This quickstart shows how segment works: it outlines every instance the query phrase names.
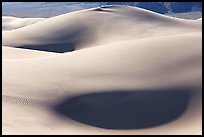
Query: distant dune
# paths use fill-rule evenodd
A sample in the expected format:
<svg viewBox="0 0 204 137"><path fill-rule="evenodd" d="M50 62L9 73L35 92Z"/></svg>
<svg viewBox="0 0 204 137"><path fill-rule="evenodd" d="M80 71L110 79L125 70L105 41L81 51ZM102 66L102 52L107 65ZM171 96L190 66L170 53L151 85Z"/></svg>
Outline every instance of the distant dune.
<svg viewBox="0 0 204 137"><path fill-rule="evenodd" d="M189 20L193 20L198 19L202 17L202 12L188 12L184 13L175 13L167 14L165 15L172 16L178 18L188 19Z"/></svg>
<svg viewBox="0 0 204 137"><path fill-rule="evenodd" d="M108 134L112 135L125 134L140 134L145 135L149 134L160 135L166 134L193 135L202 134L202 20L187 20L170 17L139 8L126 6L105 6L63 14L59 16L48 18L34 18L22 19L11 17L3 17L2 27L3 71L3 76L2 81L3 87L3 99L2 103L3 109L3 128L2 130L3 134L97 134Z"/></svg>
<svg viewBox="0 0 204 137"><path fill-rule="evenodd" d="M133 6L142 8L162 14L173 13L181 13L202 11L202 2L2 2L2 15L5 16L29 17L51 17L66 13L85 9L98 7L110 5L120 5Z"/></svg>
<svg viewBox="0 0 204 137"><path fill-rule="evenodd" d="M3 45L16 47L20 47L50 51L63 52L90 47L112 43L121 41L151 37L179 34L179 33L194 32L199 30L201 22L195 23L191 21L181 20L164 16L145 10L141 10L133 7L119 6L110 6L107 8L99 8L88 10L79 11L72 13L65 14L44 20L34 24L15 30L7 32L3 32Z"/></svg>
<svg viewBox="0 0 204 137"><path fill-rule="evenodd" d="M21 18L6 16L2 16L2 28L3 32L5 30L10 30L20 28L25 26L30 25L32 24L40 21L44 19L42 18Z"/></svg>

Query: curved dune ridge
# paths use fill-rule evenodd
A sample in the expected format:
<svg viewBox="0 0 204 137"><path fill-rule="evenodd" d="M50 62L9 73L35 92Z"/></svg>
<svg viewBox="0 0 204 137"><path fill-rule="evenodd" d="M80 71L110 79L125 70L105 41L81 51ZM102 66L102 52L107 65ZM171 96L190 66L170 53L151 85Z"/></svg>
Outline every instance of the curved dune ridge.
<svg viewBox="0 0 204 137"><path fill-rule="evenodd" d="M3 18L2 26L3 40L2 46L3 52L3 75L2 79L3 87L3 99L2 103L3 107L3 134L109 134L113 135L120 134L202 134L202 21L194 20L186 20L169 17L135 7L123 6L106 6L73 12L54 17L42 19L24 19L28 22L21 21L17 18L9 17Z"/></svg>
<svg viewBox="0 0 204 137"><path fill-rule="evenodd" d="M40 21L44 19L42 18L21 18L6 16L2 16L2 31L11 30L19 28L35 23Z"/></svg>
<svg viewBox="0 0 204 137"><path fill-rule="evenodd" d="M95 9L84 10L70 13L43 20L43 21L30 25L24 27L19 29L7 32L3 32L3 45L15 47L22 47L30 49L34 49L47 51L58 52L64 52L87 48L115 42L136 39L151 37L179 34L180 33L194 32L200 30L200 26L195 23L196 22L180 20L164 16L145 10L139 9L134 7L118 6L108 6L110 7L93 8Z"/></svg>
<svg viewBox="0 0 204 137"><path fill-rule="evenodd" d="M2 49L3 59L15 59L22 58L20 59L25 58L23 59L38 58L45 57L51 55L59 55L58 53L48 52L41 51L37 50L33 50L33 51L26 49L17 48L2 46Z"/></svg>

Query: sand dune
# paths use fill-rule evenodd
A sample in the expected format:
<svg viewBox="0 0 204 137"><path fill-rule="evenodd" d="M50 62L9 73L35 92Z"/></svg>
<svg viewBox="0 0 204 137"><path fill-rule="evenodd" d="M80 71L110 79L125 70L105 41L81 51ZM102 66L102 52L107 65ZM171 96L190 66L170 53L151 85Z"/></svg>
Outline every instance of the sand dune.
<svg viewBox="0 0 204 137"><path fill-rule="evenodd" d="M162 15L138 8L125 6L108 6L69 13L46 19L14 30L3 31L3 130L3 134L110 134L114 135L119 134L202 134L202 21L192 21L167 17ZM21 49L16 47L27 48Z"/></svg>
<svg viewBox="0 0 204 137"><path fill-rule="evenodd" d="M3 59L25 59L30 58L28 59L33 58L39 58L48 56L53 55L59 55L56 53L50 52L46 52L35 50L31 50L33 51L25 49L15 48L10 47L2 46L2 49Z"/></svg>
<svg viewBox="0 0 204 137"><path fill-rule="evenodd" d="M145 10L143 10L132 7L120 6L122 7L114 6L109 7L97 8L70 13L43 20L43 21L15 30L7 32L3 32L3 45L17 47L22 47L30 49L34 49L57 52L63 52L86 48L121 41L151 37L179 34L180 33L195 32L199 30L202 23L197 22L180 20L164 16Z"/></svg>
<svg viewBox="0 0 204 137"><path fill-rule="evenodd" d="M19 28L35 23L40 21L44 19L42 18L21 18L6 16L2 16L2 31L11 30Z"/></svg>

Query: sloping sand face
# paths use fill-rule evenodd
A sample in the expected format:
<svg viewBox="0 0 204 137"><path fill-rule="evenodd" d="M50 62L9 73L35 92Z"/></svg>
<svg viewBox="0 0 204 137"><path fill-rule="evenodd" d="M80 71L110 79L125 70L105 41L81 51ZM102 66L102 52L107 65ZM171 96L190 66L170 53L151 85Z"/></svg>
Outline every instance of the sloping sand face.
<svg viewBox="0 0 204 137"><path fill-rule="evenodd" d="M202 21L190 21L168 17L134 7L118 6L110 6L74 12L50 18L13 30L3 31L3 130L3 134L114 134L202 134L202 25ZM21 49L16 47L27 48Z"/></svg>
<svg viewBox="0 0 204 137"><path fill-rule="evenodd" d="M2 31L11 30L23 27L28 25L33 24L42 20L44 19L42 18L22 18L12 17L6 16L2 16Z"/></svg>
<svg viewBox="0 0 204 137"><path fill-rule="evenodd" d="M188 21L180 20L164 16L148 11L132 7L120 6L122 7L114 6L105 7L81 11L65 14L44 20L34 24L15 30L11 31L3 32L3 45L15 47L20 47L24 48L41 50L55 52L64 52L87 48L116 42L146 38L151 37L155 37L169 35L181 34L189 32L195 32L200 30L200 26L201 22L193 23L192 21Z"/></svg>

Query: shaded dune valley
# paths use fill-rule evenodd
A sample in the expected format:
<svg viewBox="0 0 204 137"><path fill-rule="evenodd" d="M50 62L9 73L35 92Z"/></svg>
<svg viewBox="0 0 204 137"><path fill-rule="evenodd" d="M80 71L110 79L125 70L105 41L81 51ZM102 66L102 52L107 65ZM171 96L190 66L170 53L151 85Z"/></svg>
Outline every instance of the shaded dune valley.
<svg viewBox="0 0 204 137"><path fill-rule="evenodd" d="M179 90L161 91L116 91L95 93L77 96L69 99L54 107L54 108L58 113L70 118L79 122L97 127L108 129L138 129L149 128L167 123L177 118L183 114L187 107L190 97L190 93Z"/></svg>
<svg viewBox="0 0 204 137"><path fill-rule="evenodd" d="M118 135L122 134L133 135L202 135L202 19L196 20L189 20L170 17L140 8L128 6L116 6L106 6L76 11L48 18L23 18L7 16L2 16L2 75L2 116L2 134L7 135L15 134L16 135L48 135Z"/></svg>

